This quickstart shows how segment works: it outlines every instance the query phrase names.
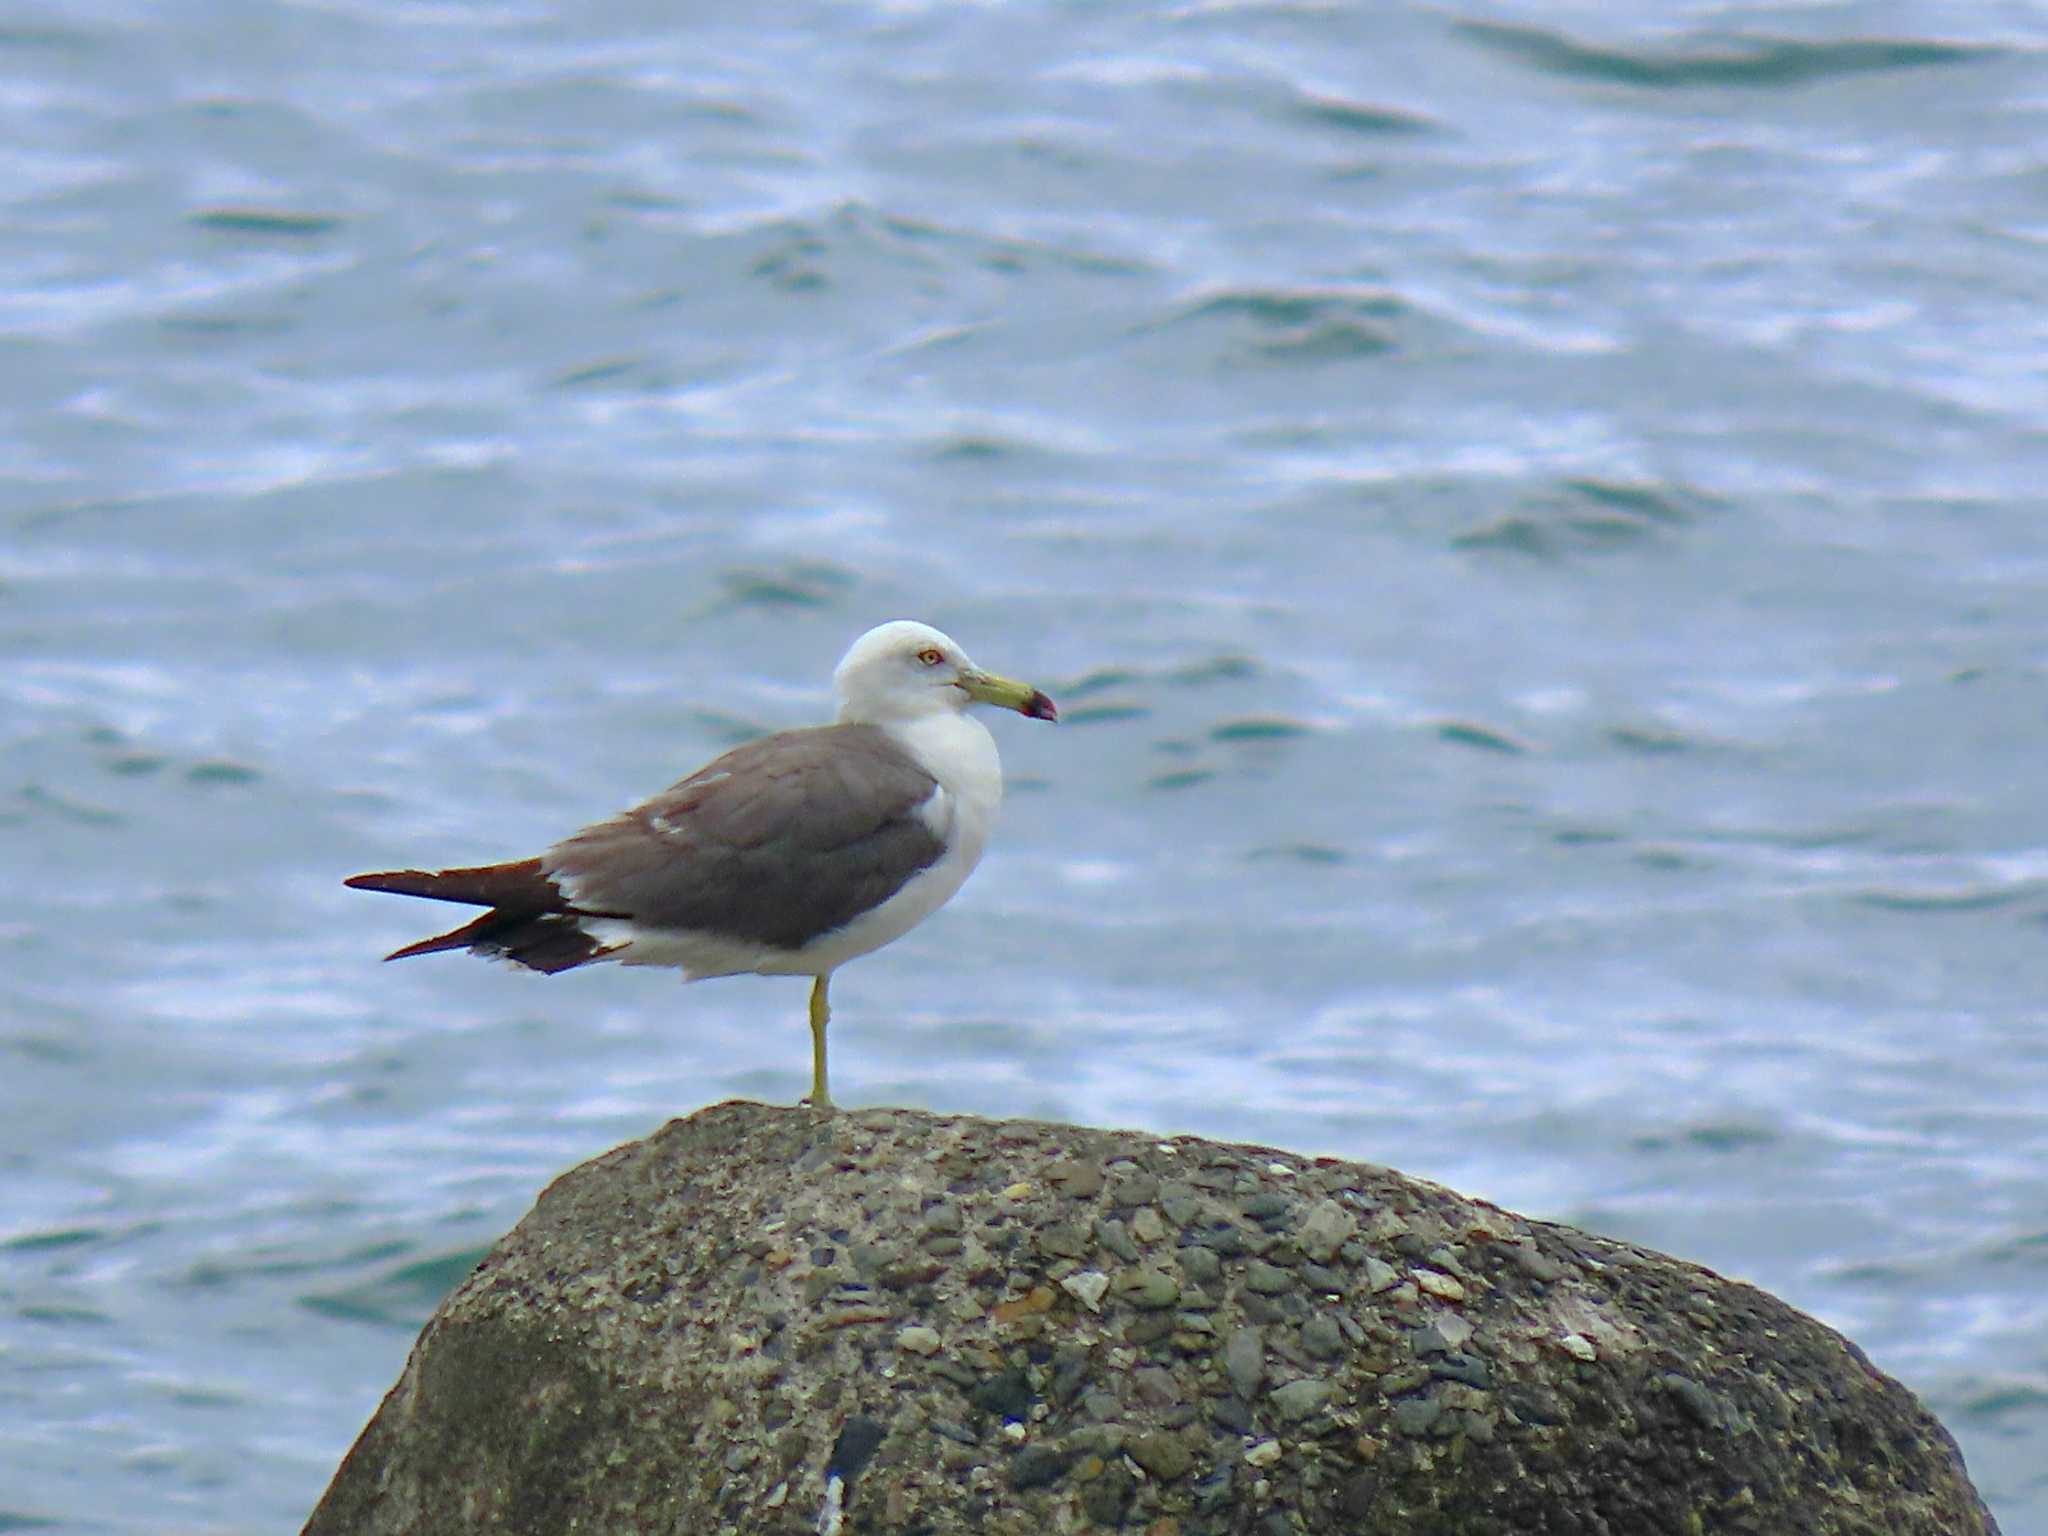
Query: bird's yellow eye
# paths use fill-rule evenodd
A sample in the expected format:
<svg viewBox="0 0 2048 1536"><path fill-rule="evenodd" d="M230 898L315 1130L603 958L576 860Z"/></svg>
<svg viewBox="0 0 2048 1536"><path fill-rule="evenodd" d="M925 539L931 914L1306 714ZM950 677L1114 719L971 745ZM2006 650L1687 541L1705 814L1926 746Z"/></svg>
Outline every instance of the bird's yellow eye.
<svg viewBox="0 0 2048 1536"><path fill-rule="evenodd" d="M926 666L936 666L942 663L944 659L944 653L936 647L929 647L917 653L917 659Z"/></svg>

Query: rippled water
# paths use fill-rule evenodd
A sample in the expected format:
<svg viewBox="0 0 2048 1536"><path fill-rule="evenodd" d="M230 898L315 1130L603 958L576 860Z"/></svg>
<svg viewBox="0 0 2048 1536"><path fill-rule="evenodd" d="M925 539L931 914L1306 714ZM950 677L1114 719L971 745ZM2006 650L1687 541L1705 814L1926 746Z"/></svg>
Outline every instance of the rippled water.
<svg viewBox="0 0 2048 1536"><path fill-rule="evenodd" d="M915 614L1062 699L1063 726L997 719L1013 792L990 859L952 908L836 985L835 1084L844 1099L1187 1130L1387 1162L1514 1207L1647 1242L1763 1284L1847 1331L1950 1423L2009 1536L2048 1531L2048 705L2046 24L2017 3L1577 6L808 6L684 15L667 6L219 3L19 8L0 30L0 838L15 899L0 917L0 1529L258 1531L301 1520L438 1298L556 1172L674 1114L736 1093L794 1100L807 1073L801 983L593 973L543 981L456 959L376 965L429 918L338 886L355 869L523 854L753 733L818 717L831 662L869 622Z"/></svg>

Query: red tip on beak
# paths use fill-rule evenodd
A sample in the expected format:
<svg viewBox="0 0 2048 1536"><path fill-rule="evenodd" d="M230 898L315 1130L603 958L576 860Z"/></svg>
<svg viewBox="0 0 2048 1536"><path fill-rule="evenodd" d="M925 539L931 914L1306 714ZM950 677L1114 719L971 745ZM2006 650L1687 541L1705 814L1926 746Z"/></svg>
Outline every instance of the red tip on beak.
<svg viewBox="0 0 2048 1536"><path fill-rule="evenodd" d="M1052 721L1058 721L1058 712L1054 703L1044 692L1035 690L1021 712L1030 718Z"/></svg>

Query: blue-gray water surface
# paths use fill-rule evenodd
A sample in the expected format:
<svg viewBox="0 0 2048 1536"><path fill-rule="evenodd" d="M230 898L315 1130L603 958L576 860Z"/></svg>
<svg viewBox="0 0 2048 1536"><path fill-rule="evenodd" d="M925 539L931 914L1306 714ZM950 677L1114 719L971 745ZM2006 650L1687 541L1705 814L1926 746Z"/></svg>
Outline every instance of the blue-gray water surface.
<svg viewBox="0 0 2048 1536"><path fill-rule="evenodd" d="M830 665L869 623L916 615L1061 700L1063 725L995 718L1012 791L987 862L947 911L837 980L834 1085L844 1100L1187 1131L1389 1163L1505 1205L1647 1243L1763 1285L1849 1334L1951 1425L2008 1536L2048 1534L2048 312L2048 18L2024 3L1317 4L1317 0L695 7L518 0L29 0L0 25L0 1058L0 1530L257 1533L302 1521L437 1300L560 1170L709 1101L804 1092L803 983L603 970L542 980L455 956L378 966L443 913L340 887L353 870L521 855L678 777L733 742L826 713Z"/></svg>

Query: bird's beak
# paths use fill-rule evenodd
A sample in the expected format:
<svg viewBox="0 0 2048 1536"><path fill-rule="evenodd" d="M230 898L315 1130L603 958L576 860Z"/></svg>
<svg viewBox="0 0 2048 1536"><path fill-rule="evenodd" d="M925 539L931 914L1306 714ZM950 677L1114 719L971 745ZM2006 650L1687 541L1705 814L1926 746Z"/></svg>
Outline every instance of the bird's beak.
<svg viewBox="0 0 2048 1536"><path fill-rule="evenodd" d="M1029 685L974 669L961 673L957 683L972 700L1007 708L1034 719L1057 720L1057 710L1052 700L1042 692Z"/></svg>

